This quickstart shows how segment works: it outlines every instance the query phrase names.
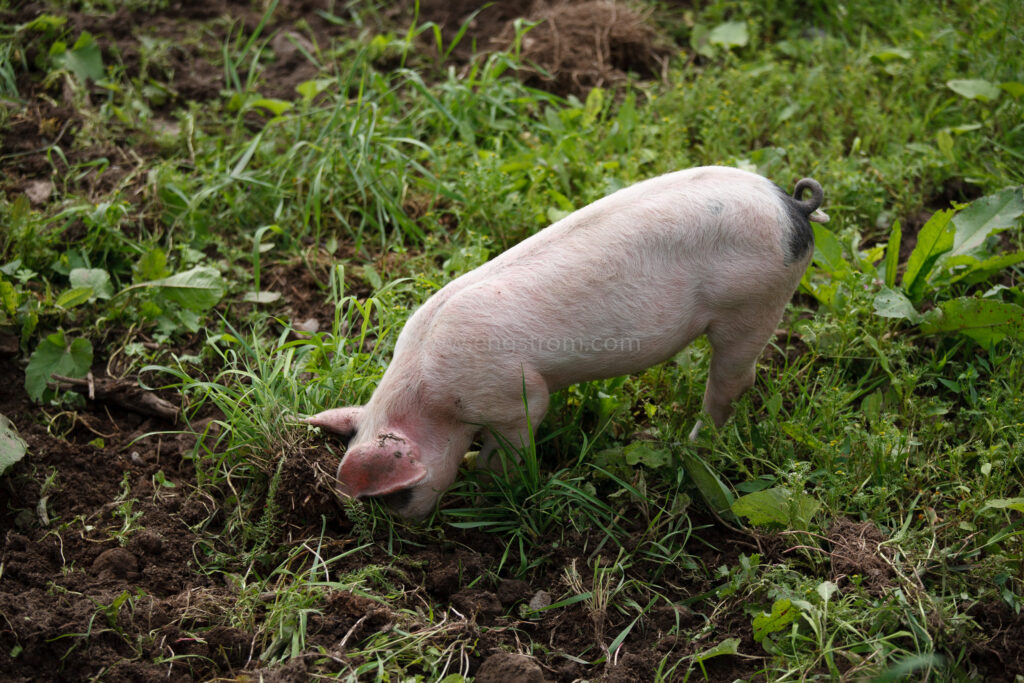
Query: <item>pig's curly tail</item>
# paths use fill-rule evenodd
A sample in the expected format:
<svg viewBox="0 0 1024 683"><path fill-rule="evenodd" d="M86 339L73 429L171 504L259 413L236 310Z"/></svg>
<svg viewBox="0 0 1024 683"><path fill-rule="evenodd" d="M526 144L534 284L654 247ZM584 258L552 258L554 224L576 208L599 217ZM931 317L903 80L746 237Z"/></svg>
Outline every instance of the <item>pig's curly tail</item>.
<svg viewBox="0 0 1024 683"><path fill-rule="evenodd" d="M803 178L797 182L793 193L793 197L804 213L809 216L820 207L823 201L824 195L822 187L816 180L809 178ZM801 196L805 190L810 190L812 197L808 200L802 200Z"/></svg>

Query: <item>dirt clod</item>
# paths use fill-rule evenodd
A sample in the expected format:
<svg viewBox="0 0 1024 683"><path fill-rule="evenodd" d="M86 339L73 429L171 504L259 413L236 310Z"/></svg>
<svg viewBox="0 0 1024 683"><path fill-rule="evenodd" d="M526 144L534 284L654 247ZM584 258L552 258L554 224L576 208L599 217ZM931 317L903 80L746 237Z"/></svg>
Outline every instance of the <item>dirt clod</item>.
<svg viewBox="0 0 1024 683"><path fill-rule="evenodd" d="M858 522L845 518L838 518L829 529L828 537L831 547L832 580L841 585L855 575L860 577L863 586L874 595L882 595L890 587L894 577L893 569L883 554L884 550L880 545L886 539L880 530L870 522Z"/></svg>
<svg viewBox="0 0 1024 683"><path fill-rule="evenodd" d="M475 679L477 683L542 683L546 680L543 671L537 662L532 658L525 655L502 652L491 656L485 660L478 671Z"/></svg>
<svg viewBox="0 0 1024 683"><path fill-rule="evenodd" d="M493 592L475 588L466 588L450 596L453 606L466 616L477 616L486 619L500 615L503 611L502 604L498 597Z"/></svg>
<svg viewBox="0 0 1024 683"><path fill-rule="evenodd" d="M133 537L129 547L138 554L153 555L158 555L162 552L164 545L163 539L159 533L149 530L144 530Z"/></svg>
<svg viewBox="0 0 1024 683"><path fill-rule="evenodd" d="M503 606L509 606L528 597L530 593L530 586L526 581L511 579L504 579L500 581L497 590L497 596Z"/></svg>
<svg viewBox="0 0 1024 683"><path fill-rule="evenodd" d="M126 579L138 577L138 560L135 555L123 548L116 547L106 550L96 557L92 565L92 572L101 577L106 574L113 578Z"/></svg>

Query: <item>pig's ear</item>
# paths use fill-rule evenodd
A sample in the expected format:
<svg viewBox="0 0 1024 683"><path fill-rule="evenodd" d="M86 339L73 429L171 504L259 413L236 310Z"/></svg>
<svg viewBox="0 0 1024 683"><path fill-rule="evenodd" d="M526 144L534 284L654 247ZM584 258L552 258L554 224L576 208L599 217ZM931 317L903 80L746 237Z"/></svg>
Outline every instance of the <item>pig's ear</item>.
<svg viewBox="0 0 1024 683"><path fill-rule="evenodd" d="M359 426L363 411L361 406L326 410L304 420L309 424L320 427L345 436L355 433Z"/></svg>
<svg viewBox="0 0 1024 683"><path fill-rule="evenodd" d="M399 450L363 449L350 450L343 459L338 474L342 492L353 497L378 496L389 494L415 485L426 476L427 470L414 455Z"/></svg>

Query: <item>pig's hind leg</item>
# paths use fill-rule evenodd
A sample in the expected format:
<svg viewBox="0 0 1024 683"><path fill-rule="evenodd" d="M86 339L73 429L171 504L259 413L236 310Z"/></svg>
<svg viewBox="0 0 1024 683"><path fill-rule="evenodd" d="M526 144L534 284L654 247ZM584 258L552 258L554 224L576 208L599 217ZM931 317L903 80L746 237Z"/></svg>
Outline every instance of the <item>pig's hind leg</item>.
<svg viewBox="0 0 1024 683"><path fill-rule="evenodd" d="M775 332L785 306L785 302L781 305L753 310L746 308L729 317L714 321L706 331L713 351L703 404L705 412L711 417L717 427L721 427L733 412L732 403L754 384L756 363L764 348ZM690 434L690 440L695 439L702 424L699 420Z"/></svg>

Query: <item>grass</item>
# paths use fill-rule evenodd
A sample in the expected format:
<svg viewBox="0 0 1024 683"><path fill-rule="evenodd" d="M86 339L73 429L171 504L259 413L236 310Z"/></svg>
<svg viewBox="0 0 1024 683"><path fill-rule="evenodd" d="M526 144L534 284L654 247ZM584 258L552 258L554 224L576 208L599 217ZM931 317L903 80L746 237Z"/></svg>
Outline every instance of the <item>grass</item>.
<svg viewBox="0 0 1024 683"><path fill-rule="evenodd" d="M713 631L728 614L753 626L766 679L849 678L965 680L976 674L965 644L986 639L971 606L993 602L1018 615L1024 605L1020 504L1024 474L1024 335L1010 322L1004 339L964 336L917 319L963 298L990 302L1011 313L1024 302L1020 263L1001 262L969 283L935 255L914 288L894 238L897 220L906 239L926 233L921 217L1024 182L1022 10L1015 2L917 5L872 2L795 17L786 3L703 3L666 28L686 41L729 20L745 22L746 44L683 50L669 63L665 79L566 99L525 87L514 78L515 55L495 54L464 69L442 67L422 24L316 46L321 72L288 102L262 97L257 84L268 35L236 33L222 45L225 92L208 106L182 106L159 128L149 116L159 89L139 87L115 68L101 96L90 95L67 62L52 62L50 78L67 84L91 134L101 141L130 139L159 150L107 191L90 189L86 179L110 167L111 160L78 161L53 144L54 198L41 207L11 195L0 201L0 323L33 359L46 334L64 332L42 369L81 375L96 361L119 356L121 372L181 391L191 416L214 414L219 430L205 432L191 457L192 486L223 510L221 549L200 554L209 573L233 577L242 596L227 617L257 632L264 665L310 654L304 634L330 591L351 591L394 609L399 621L375 635L353 630L340 671L352 677L421 675L433 680L465 671L475 645L430 598L383 565L340 578L331 567L375 544L398 557L412 549L455 543L467 528L493 535L503 548L487 576L529 578L551 569L566 545L589 565L568 564L549 613L582 602L593 626L589 648L566 654L594 664L608 660L658 604L684 604L701 618L675 628L709 648L660 660L654 678L694 681L737 648ZM286 454L320 443L297 419L327 407L366 401L386 366L397 334L413 309L441 286L566 213L623 186L672 169L723 163L759 171L787 187L804 175L822 182L831 219L805 283L734 419L690 445L685 437L698 413L710 349L701 340L669 362L636 376L570 388L553 397L549 415L526 450L520 476L481 482L468 472L425 528L407 529L376 507L348 503L343 509L358 545L326 558L313 540L285 552L270 542L280 511L274 507ZM769 492L777 503L763 529L793 551L733 553L730 565L706 566L702 560L708 505ZM881 591L865 576L828 577L830 527L843 518L881 529L889 582ZM269 271L283 264L302 266L333 308L333 318L314 334L294 335L295 320L273 319ZM980 242L985 259L1024 249L1019 216ZM0 97L15 100L22 53L0 50ZM60 35L52 28L14 31L15 45L37 48ZM879 315L878 295L897 290L915 313ZM35 395L50 412L80 400L44 386ZM675 587L681 575L702 577L706 592L684 599ZM118 511L127 537L135 518L126 492ZM548 646L520 630L523 651L543 654ZM994 96L961 83L980 79L998 88ZM722 509L728 524L759 527ZM369 6L361 11L368 28L380 19ZM119 605L100 609L115 628ZM146 192L128 196L137 175ZM140 331L161 344L142 345ZM258 609L260 593L276 596Z"/></svg>

